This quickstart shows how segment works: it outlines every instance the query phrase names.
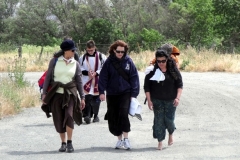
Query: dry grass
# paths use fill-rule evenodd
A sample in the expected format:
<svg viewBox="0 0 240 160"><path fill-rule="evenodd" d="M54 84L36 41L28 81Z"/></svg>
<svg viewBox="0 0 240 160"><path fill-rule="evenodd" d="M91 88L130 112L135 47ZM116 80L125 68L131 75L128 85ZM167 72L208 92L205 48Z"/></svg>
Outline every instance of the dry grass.
<svg viewBox="0 0 240 160"><path fill-rule="evenodd" d="M0 89L1 87L0 94L0 119L5 116L15 114L22 110L21 109L21 108L25 108L39 106L40 104L39 97L39 93L37 90L36 91L32 85L20 88L15 86L14 82L10 81L8 77L2 77L4 78L0 78Z"/></svg>
<svg viewBox="0 0 240 160"><path fill-rule="evenodd" d="M214 71L219 72L223 72L240 73L240 54L220 54L210 50L205 50L198 52L194 49L190 48L186 50L182 50L180 56L178 56L181 70L183 70L189 72L209 72ZM147 66L149 65L150 61L154 58L155 54L155 52L149 51L143 51L145 52L137 53L131 53L130 56L133 60L138 70L143 71L144 71Z"/></svg>
<svg viewBox="0 0 240 160"><path fill-rule="evenodd" d="M183 50L180 56L180 65L183 66L187 61L188 63L189 64L184 67L184 71L207 72L213 71L220 72L224 72L239 73L240 71L240 54L220 54L210 50L205 50L198 52L196 50L192 49L187 49L189 50Z"/></svg>
<svg viewBox="0 0 240 160"><path fill-rule="evenodd" d="M49 61L52 56L52 54L43 54L41 60L38 59L38 55L36 54L30 55L32 54L24 54L23 53L22 58L26 59L26 71L29 72L40 72L46 70L48 66ZM5 72L7 71L7 67L12 63L17 56L17 54L13 53L10 53L6 54L0 54L0 72Z"/></svg>
<svg viewBox="0 0 240 160"><path fill-rule="evenodd" d="M188 72L192 71L199 72L206 72L210 71L225 72L240 73L240 54L219 54L211 50L205 50L198 52L194 49L190 48L185 50L181 50L181 55L178 57L180 62L181 69ZM42 56L41 60L38 60L38 54L36 53L32 54L28 53L23 53L23 58L25 58L27 63L26 66L26 72L41 72L46 70L48 66L49 61L52 56L54 52L48 53L44 52ZM147 66L149 65L150 61L154 58L155 54L153 51L144 51L140 53L135 53L131 52L130 55L139 71L144 71ZM12 62L17 55L17 53L9 53L7 54L0 54L0 72L7 71L7 65Z"/></svg>

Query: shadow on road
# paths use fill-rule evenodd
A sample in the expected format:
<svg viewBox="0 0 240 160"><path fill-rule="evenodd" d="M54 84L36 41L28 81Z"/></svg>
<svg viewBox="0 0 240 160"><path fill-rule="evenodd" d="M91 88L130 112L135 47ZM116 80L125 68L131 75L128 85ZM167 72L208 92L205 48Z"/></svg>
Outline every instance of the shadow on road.
<svg viewBox="0 0 240 160"><path fill-rule="evenodd" d="M78 153L91 152L104 152L115 153L132 152L147 152L156 150L157 149L153 147L145 148L138 148L129 150L121 149L116 149L108 147L91 147L93 148L76 149L75 149L74 153ZM7 152L7 154L12 155L30 155L53 154L61 154L64 152L59 152L56 150L52 151L17 151ZM163 149L165 149L164 147Z"/></svg>

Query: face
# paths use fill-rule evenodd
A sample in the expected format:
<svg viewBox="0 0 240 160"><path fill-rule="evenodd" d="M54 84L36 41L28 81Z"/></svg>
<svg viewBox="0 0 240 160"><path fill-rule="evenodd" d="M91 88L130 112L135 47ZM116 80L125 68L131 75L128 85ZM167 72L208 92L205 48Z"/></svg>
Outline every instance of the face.
<svg viewBox="0 0 240 160"><path fill-rule="evenodd" d="M167 58L165 57L157 57L156 62L160 68L165 68L167 63Z"/></svg>
<svg viewBox="0 0 240 160"><path fill-rule="evenodd" d="M73 57L75 52L75 50L68 50L66 51L65 52L65 56L68 57Z"/></svg>
<svg viewBox="0 0 240 160"><path fill-rule="evenodd" d="M95 51L95 47L91 47L93 48L87 48L86 50L88 54L93 55Z"/></svg>
<svg viewBox="0 0 240 160"><path fill-rule="evenodd" d="M119 46L115 49L117 50L114 50L116 57L120 59L122 58L125 52L125 48L120 46Z"/></svg>

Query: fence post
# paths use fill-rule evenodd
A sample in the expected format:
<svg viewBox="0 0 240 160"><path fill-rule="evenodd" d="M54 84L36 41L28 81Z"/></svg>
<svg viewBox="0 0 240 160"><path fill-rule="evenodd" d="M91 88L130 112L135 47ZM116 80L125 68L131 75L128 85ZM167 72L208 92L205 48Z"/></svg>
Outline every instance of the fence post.
<svg viewBox="0 0 240 160"><path fill-rule="evenodd" d="M18 54L19 58L22 58L22 48L21 44L18 48Z"/></svg>

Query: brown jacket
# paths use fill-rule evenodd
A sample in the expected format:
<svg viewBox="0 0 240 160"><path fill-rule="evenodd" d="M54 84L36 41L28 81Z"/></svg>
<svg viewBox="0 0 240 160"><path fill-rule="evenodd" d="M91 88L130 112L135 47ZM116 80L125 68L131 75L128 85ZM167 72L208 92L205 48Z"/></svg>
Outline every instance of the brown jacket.
<svg viewBox="0 0 240 160"><path fill-rule="evenodd" d="M82 112L80 108L80 100L78 96L76 83L73 81L70 82L66 84L64 84L60 82L52 82L51 84L51 88L49 91L46 95L44 99L45 104L42 105L42 110L46 113L47 117L50 117L50 106L51 100L59 87L62 87L64 90L64 94L63 92L64 97L63 99L62 108L67 107L68 107L68 103L70 99L70 93L69 95L68 90L74 97L74 105L73 114L73 118L77 125L83 124L82 123Z"/></svg>

